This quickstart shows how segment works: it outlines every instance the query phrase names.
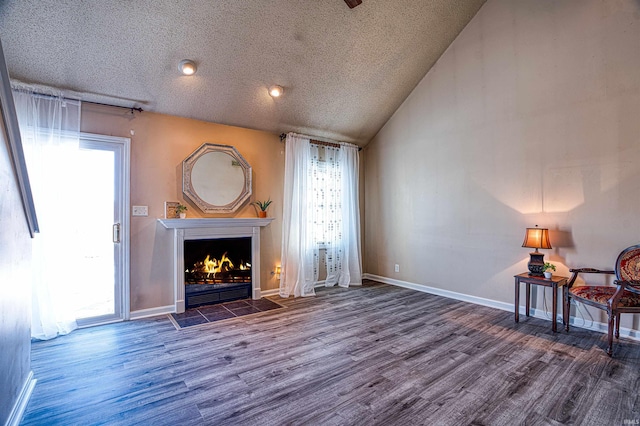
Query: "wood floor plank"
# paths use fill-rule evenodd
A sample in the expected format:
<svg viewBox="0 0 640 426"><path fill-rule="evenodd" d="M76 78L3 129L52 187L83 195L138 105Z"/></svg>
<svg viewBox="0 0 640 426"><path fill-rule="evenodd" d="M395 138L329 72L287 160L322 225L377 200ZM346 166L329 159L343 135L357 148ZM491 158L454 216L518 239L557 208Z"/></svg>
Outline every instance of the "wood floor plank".
<svg viewBox="0 0 640 426"><path fill-rule="evenodd" d="M228 425L379 425L405 425L620 424L625 420L640 420L640 343L623 339L616 343L614 359L604 353L604 335L572 327L572 332L551 333L549 321L526 317L516 324L511 313L368 281L363 287L318 289L316 298L285 299L273 298L285 308L176 331L166 316L79 330L67 336L32 344L32 366L38 382L24 417L23 425Z"/></svg>

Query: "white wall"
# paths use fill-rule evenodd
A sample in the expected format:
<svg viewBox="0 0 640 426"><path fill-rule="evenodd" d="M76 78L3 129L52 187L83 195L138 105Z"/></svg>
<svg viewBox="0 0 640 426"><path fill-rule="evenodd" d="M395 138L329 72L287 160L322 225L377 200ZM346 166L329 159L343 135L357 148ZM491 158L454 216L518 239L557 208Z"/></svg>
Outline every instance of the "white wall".
<svg viewBox="0 0 640 426"><path fill-rule="evenodd" d="M31 285L29 271L31 255L31 241L18 188L4 136L4 129L0 122L0 424L6 423L20 396L30 374Z"/></svg>
<svg viewBox="0 0 640 426"><path fill-rule="evenodd" d="M557 264L559 274L568 275L568 268L586 266L611 269L619 251L640 241L640 2L632 0L610 1L581 0L489 0L472 20L365 150L365 272L513 304L513 275L526 271L529 249L521 248L525 228L537 225L550 228L553 250L547 250L545 259ZM638 319L626 314L621 325L638 329ZM394 263L400 263L400 273L394 273Z"/></svg>

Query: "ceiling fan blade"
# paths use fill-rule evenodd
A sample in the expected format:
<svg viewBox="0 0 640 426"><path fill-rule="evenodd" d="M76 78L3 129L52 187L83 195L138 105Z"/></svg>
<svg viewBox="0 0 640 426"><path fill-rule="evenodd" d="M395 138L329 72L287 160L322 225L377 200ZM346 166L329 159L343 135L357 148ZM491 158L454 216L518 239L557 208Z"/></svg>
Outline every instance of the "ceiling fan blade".
<svg viewBox="0 0 640 426"><path fill-rule="evenodd" d="M345 0L346 3L351 9L361 4L362 2L362 0Z"/></svg>

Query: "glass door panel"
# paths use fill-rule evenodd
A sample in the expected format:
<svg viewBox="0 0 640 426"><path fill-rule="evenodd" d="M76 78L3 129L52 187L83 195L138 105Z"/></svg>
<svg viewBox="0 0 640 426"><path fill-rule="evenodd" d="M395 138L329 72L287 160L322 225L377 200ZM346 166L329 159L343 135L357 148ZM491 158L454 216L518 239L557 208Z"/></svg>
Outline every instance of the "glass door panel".
<svg viewBox="0 0 640 426"><path fill-rule="evenodd" d="M108 137L85 135L81 140L74 168L78 176L75 194L81 194L76 204L80 207L74 210L73 228L69 236L70 251L74 255L75 271L71 274L74 278L70 297L79 327L126 319L128 312L128 305L126 295L128 291L126 268L127 251L125 247L128 220L126 220L128 205L126 199L128 195L126 173L126 153L128 149L121 141L117 142L110 141Z"/></svg>
<svg viewBox="0 0 640 426"><path fill-rule="evenodd" d="M71 233L70 244L76 247L75 253L76 277L70 298L77 320L115 314L115 276L113 232L114 218L114 204L115 190L114 185L115 157L112 151L87 148L84 147L78 151L78 156L76 160L78 176L82 177L78 182L77 193L82 194L78 209L74 210L75 231Z"/></svg>

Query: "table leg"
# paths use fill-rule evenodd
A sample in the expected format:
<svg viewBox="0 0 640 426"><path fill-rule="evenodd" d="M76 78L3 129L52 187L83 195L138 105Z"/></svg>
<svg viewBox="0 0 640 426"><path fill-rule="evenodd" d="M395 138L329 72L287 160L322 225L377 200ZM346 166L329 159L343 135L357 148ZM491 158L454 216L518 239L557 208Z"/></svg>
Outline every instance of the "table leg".
<svg viewBox="0 0 640 426"><path fill-rule="evenodd" d="M530 287L531 287L530 283L526 283L526 310L525 308L526 316L529 317L530 315Z"/></svg>
<svg viewBox="0 0 640 426"><path fill-rule="evenodd" d="M555 281L552 285L552 292L553 290L552 299L552 331L557 333L557 284Z"/></svg>
<svg viewBox="0 0 640 426"><path fill-rule="evenodd" d="M567 283L563 288L563 310L565 329L568 333L569 329L570 311L568 289Z"/></svg>
<svg viewBox="0 0 640 426"><path fill-rule="evenodd" d="M519 293L520 287L518 278L515 278L515 322L518 323L519 321Z"/></svg>
<svg viewBox="0 0 640 426"><path fill-rule="evenodd" d="M562 294L561 302L562 304L562 316L563 324L566 324L566 314L565 303L566 299L564 291L564 287L561 288Z"/></svg>

